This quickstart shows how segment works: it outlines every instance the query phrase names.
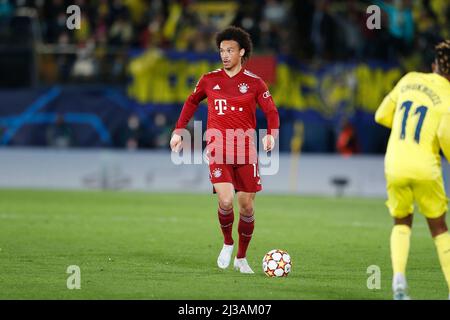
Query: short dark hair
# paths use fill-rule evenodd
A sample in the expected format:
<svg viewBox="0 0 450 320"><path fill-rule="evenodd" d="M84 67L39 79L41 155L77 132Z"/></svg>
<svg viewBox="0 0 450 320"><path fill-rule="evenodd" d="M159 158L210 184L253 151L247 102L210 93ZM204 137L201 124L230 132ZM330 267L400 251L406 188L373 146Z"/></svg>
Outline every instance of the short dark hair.
<svg viewBox="0 0 450 320"><path fill-rule="evenodd" d="M437 61L439 71L443 74L447 76L450 76L450 40L445 40L440 43L435 47L436 57L436 63Z"/></svg>
<svg viewBox="0 0 450 320"><path fill-rule="evenodd" d="M216 44L218 49L220 49L220 45L222 41L231 40L236 41L239 45L241 49L245 49L245 53L242 58L243 62L249 59L252 51L252 47L253 47L251 38L248 32L241 28L233 26L231 26L216 34Z"/></svg>

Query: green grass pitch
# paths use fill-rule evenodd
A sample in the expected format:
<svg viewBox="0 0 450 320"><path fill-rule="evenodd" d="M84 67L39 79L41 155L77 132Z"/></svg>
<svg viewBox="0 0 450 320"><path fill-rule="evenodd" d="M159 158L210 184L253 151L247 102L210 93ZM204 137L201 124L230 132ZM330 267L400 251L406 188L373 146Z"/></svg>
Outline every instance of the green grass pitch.
<svg viewBox="0 0 450 320"><path fill-rule="evenodd" d="M16 190L0 190L0 299L287 299L391 299L391 272L389 252L389 238L392 223L382 199L334 198L290 196L258 194L256 200L256 228L248 253L248 260L255 271L255 275L243 275L231 269L221 270L215 265L222 243L222 237L217 220L216 199L214 195L116 192L79 192ZM416 214L407 273L412 299L446 299L448 294L435 249L423 217ZM286 249L294 261L291 274L285 278L269 278L262 271L262 259L265 253L274 248ZM68 290L66 283L68 276L66 270L69 265L78 265L81 270L81 290ZM381 289L369 290L367 285L369 265L378 265L381 270ZM236 242L237 233L235 224L234 237Z"/></svg>

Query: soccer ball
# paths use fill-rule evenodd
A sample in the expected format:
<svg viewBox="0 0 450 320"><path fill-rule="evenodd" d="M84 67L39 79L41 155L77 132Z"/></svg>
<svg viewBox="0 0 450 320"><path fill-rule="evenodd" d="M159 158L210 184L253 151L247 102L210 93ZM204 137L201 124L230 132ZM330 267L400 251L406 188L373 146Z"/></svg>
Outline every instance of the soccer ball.
<svg viewBox="0 0 450 320"><path fill-rule="evenodd" d="M289 254L283 250L275 249L268 252L264 257L262 263L263 269L266 275L270 277L285 277L290 273L292 265L291 259Z"/></svg>

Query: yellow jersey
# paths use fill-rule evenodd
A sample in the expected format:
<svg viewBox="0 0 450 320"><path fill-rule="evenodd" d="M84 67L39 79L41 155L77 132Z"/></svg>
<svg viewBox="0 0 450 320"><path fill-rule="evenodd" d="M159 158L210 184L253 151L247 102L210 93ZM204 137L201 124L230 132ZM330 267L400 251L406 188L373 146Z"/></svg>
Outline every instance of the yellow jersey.
<svg viewBox="0 0 450 320"><path fill-rule="evenodd" d="M380 124L392 129L390 135L385 158L385 173L389 176L422 180L431 180L442 176L440 152L441 148L446 158L450 160L450 81L437 73L427 73L411 72L402 77L395 87L384 99L375 114L375 121Z"/></svg>

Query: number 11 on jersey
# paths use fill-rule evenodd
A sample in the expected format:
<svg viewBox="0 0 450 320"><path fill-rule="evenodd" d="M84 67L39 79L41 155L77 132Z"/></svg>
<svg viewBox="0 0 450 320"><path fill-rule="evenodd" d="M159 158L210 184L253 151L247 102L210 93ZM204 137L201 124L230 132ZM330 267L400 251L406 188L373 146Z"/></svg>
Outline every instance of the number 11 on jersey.
<svg viewBox="0 0 450 320"><path fill-rule="evenodd" d="M419 114L419 118L416 127L414 136L414 140L418 143L420 143L420 135L423 124L428 108L425 106L420 106L415 109L414 115L415 115ZM413 102L408 100L404 102L403 102L400 108L400 110L404 109L403 120L402 118L401 126L401 130L400 139L403 140L405 139L406 131L406 126L411 108L413 103Z"/></svg>

